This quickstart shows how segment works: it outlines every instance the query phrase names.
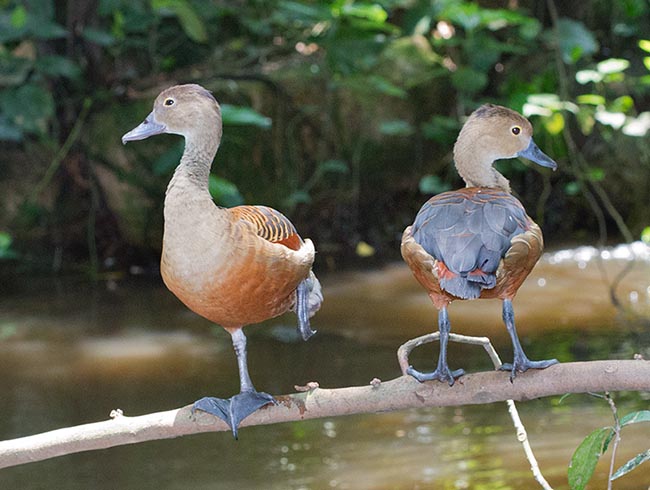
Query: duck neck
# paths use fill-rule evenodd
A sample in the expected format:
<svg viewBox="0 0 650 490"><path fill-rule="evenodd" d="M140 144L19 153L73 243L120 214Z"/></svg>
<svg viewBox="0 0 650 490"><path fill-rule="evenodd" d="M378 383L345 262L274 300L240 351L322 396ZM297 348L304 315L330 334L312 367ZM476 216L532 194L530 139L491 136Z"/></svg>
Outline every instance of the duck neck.
<svg viewBox="0 0 650 490"><path fill-rule="evenodd" d="M204 198L209 195L208 185L211 166L219 145L219 139L212 137L194 137L186 136L185 141L185 148L179 164L175 171L167 189L167 194L173 194L176 190L185 193L189 191L197 197Z"/></svg>
<svg viewBox="0 0 650 490"><path fill-rule="evenodd" d="M467 187L480 187L497 188L509 193L511 192L509 182L506 178L492 166L495 160L494 156L481 154L469 150L463 145L456 144L454 151L454 157L456 169L465 182Z"/></svg>

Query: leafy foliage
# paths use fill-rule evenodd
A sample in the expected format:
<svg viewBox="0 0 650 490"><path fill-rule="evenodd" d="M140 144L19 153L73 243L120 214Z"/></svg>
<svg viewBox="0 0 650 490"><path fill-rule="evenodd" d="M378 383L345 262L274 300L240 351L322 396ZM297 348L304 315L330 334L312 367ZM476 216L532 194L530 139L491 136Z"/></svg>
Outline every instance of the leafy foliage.
<svg viewBox="0 0 650 490"><path fill-rule="evenodd" d="M541 179L528 177L525 166L511 162L502 165L528 209L542 209L548 197L545 228L558 236L593 237L593 230L610 225L596 223L593 200L583 198L594 189L602 200L613 194L637 237L646 226L649 155L644 140L650 129L650 9L644 0L617 2L590 0L574 7L555 2L559 11L552 15L546 2L529 2L529 11L505 2L487 3L464 0L367 1L361 0L278 0L237 3L190 0L99 0L94 8L72 9L51 0L0 1L0 138L11 150L0 162L23 186L2 176L0 186L27 188L45 179L50 185L36 185L37 193L24 191L24 206L0 205L0 227L10 229L17 250L39 238L66 237L61 246L77 259L82 248L100 253L143 245L132 236L156 235L158 204L182 146L147 144L120 157L119 136L147 112L153 93L178 80L204 83L222 102L225 137L217 158L212 191L225 202L264 202L290 213L298 226L334 255L354 257L356 244L365 241L376 248L375 257L395 257L395 239L427 195L460 185L451 163L450 150L464 116L486 100L522 110L535 123L537 143L561 162L550 192L540 192ZM74 140L69 139L86 101L93 106ZM91 210L98 214L96 244L88 243ZM15 161L29 161L31 172L22 172ZM57 154L66 145L66 154L59 166ZM573 164L579 151L583 164ZM98 208L90 203L99 194ZM140 233L125 232L136 226Z"/></svg>

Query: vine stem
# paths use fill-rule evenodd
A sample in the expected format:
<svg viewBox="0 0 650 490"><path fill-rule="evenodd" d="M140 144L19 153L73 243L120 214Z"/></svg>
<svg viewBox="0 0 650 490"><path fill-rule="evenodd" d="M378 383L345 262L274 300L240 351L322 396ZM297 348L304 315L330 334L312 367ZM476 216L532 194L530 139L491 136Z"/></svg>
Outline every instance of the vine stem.
<svg viewBox="0 0 650 490"><path fill-rule="evenodd" d="M64 143L63 143L50 163L43 176L34 188L30 196L29 201L34 202L43 190L48 186L54 175L59 168L61 164L68 154L73 145L79 137L81 130L92 105L92 100L86 97L83 102L82 109L74 125Z"/></svg>
<svg viewBox="0 0 650 490"><path fill-rule="evenodd" d="M620 433L621 428L616 405L614 401L609 392L605 392L605 398L609 405L613 415L615 423L613 428L615 433L614 440L612 446L612 453L610 462L610 466L608 480L608 485L607 489L612 490L612 478L614 470L615 460L618 446L621 440Z"/></svg>
<svg viewBox="0 0 650 490"><path fill-rule="evenodd" d="M508 399L506 403L508 407L508 411L513 423L518 441L521 443L535 479L544 490L554 490L543 476L527 436L527 432L516 407L514 400ZM434 332L408 341L398 349L398 361L404 376L409 365L408 356L413 349L426 343L438 341L440 336L439 332ZM479 337L467 336L450 333L449 340L455 342L483 346L491 360L496 370L500 370L502 363L496 351L487 337Z"/></svg>

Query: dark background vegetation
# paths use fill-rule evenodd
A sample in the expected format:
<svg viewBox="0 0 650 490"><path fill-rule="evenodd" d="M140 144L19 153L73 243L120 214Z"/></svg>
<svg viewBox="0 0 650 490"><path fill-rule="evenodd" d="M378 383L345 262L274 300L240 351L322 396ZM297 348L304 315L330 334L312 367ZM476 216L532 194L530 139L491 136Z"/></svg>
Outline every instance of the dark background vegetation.
<svg viewBox="0 0 650 490"><path fill-rule="evenodd" d="M119 137L143 120L159 90L176 83L193 82L207 86L224 106L225 137L214 164L211 188L219 204L264 203L284 211L304 235L313 238L319 251L317 267L332 269L359 263L373 264L398 258L400 234L429 195L463 185L452 166L451 149L464 117L483 102L495 102L523 112L533 121L537 145L559 162L559 172L534 171L518 159L498 163L532 217L542 224L549 245L627 241L650 237L647 193L650 186L650 3L646 0L587 0L576 2L553 0L468 1L464 0L293 1L107 0L0 0L0 262L1 268L90 272L156 270L160 245L164 190L183 148L180 138L167 135L123 148Z"/></svg>

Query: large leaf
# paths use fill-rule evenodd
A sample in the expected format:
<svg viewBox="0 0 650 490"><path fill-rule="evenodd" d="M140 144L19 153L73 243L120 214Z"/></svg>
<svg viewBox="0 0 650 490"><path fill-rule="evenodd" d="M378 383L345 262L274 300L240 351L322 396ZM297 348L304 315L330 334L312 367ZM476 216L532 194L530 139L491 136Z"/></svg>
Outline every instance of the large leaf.
<svg viewBox="0 0 650 490"><path fill-rule="evenodd" d="M50 92L35 84L26 84L17 88L3 91L0 94L0 109L11 123L27 132L34 133L45 133L49 120L53 117L55 108L54 101Z"/></svg>
<svg viewBox="0 0 650 490"><path fill-rule="evenodd" d="M247 125L256 126L262 128L269 128L272 124L271 118L262 115L249 107L237 106L222 103L221 108L223 124L226 125Z"/></svg>
<svg viewBox="0 0 650 490"><path fill-rule="evenodd" d="M235 184L225 179L210 173L209 180L209 191L215 201L220 205L227 207L231 207L240 205L244 203L244 200L237 187Z"/></svg>
<svg viewBox="0 0 650 490"><path fill-rule="evenodd" d="M650 448L630 460L623 465L612 475L611 479L614 480L626 474L634 469L646 461L650 460Z"/></svg>
<svg viewBox="0 0 650 490"><path fill-rule="evenodd" d="M152 9L163 12L167 11L177 18L185 34L192 40L199 43L203 43L207 42L207 31L204 22L192 6L187 0L152 0Z"/></svg>
<svg viewBox="0 0 650 490"><path fill-rule="evenodd" d="M598 43L593 33L581 22L565 18L560 18L557 23L557 28L559 36L558 42L564 62L568 64L574 64L583 57L595 53L599 47Z"/></svg>
<svg viewBox="0 0 650 490"><path fill-rule="evenodd" d="M568 477L569 485L571 490L583 490L593 474L599 458L603 453L606 440L611 437L613 430L611 427L604 427L594 431L585 438L573 454L568 470Z"/></svg>
<svg viewBox="0 0 650 490"><path fill-rule="evenodd" d="M81 68L71 60L62 56L52 55L37 58L35 65L37 70L48 76L59 77L59 76L71 79L78 79L81 75Z"/></svg>

